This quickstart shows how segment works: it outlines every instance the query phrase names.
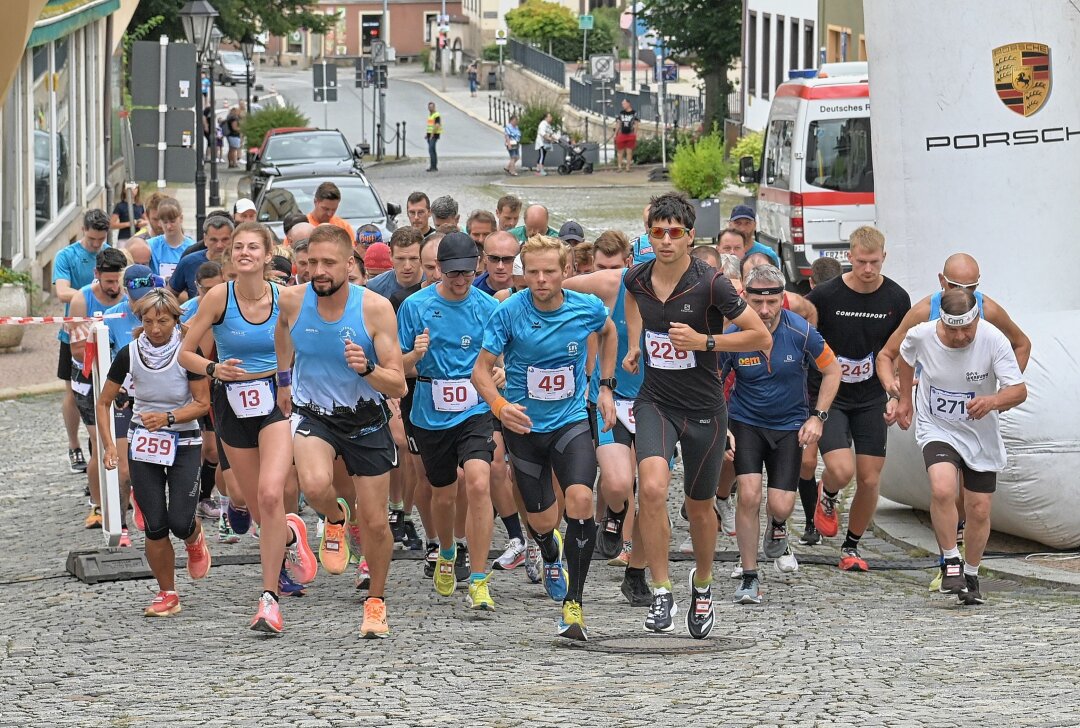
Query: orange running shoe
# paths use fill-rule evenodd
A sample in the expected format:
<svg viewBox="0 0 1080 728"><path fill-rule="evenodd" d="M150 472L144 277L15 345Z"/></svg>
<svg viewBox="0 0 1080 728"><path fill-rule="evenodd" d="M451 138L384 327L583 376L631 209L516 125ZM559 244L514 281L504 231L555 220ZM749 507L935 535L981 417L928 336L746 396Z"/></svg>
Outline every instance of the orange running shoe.
<svg viewBox="0 0 1080 728"><path fill-rule="evenodd" d="M346 531L346 524L350 516L349 506L344 499L338 497L337 502L345 518L344 523L336 524L326 520L319 548L319 559L326 571L332 574L342 574L348 567L351 553Z"/></svg>
<svg viewBox="0 0 1080 728"><path fill-rule="evenodd" d="M386 618L386 610L384 600L376 597L370 597L364 601L364 615L360 630L361 638L380 638L389 635L389 629Z"/></svg>
<svg viewBox="0 0 1080 728"><path fill-rule="evenodd" d="M856 548L845 548L841 550L841 558L839 562L839 569L844 571L865 572L869 571L868 564L860 555Z"/></svg>
<svg viewBox="0 0 1080 728"><path fill-rule="evenodd" d="M187 569L192 579L196 580L204 578L207 574L211 566L211 554L205 540L205 535L200 527L200 532L195 542L191 544L185 544L188 557L187 565Z"/></svg>
<svg viewBox="0 0 1080 728"><path fill-rule="evenodd" d="M84 526L86 529L101 528L103 519L100 506L93 506L90 512L84 521Z"/></svg>
<svg viewBox="0 0 1080 728"><path fill-rule="evenodd" d="M132 545L128 529L123 527L121 534L120 540L118 545L120 548L124 548L131 547Z"/></svg>
<svg viewBox="0 0 1080 728"><path fill-rule="evenodd" d="M295 543L286 547L286 565L293 579L303 584L308 584L313 581L317 573L318 565L315 555L309 546L306 526L304 522L298 515L290 513L286 517L287 526L292 530L295 538Z"/></svg>
<svg viewBox="0 0 1080 728"><path fill-rule="evenodd" d="M283 630L283 621L277 600L268 592L264 591L259 601L259 608L250 625L250 629L273 634L280 634Z"/></svg>
<svg viewBox="0 0 1080 728"><path fill-rule="evenodd" d="M174 591L159 591L150 605L144 611L144 616L149 617L165 617L177 614L181 611L181 607L177 593Z"/></svg>
<svg viewBox="0 0 1080 728"><path fill-rule="evenodd" d="M818 503L814 515L814 523L816 528L823 537L834 537L838 534L839 520L836 510L836 499L826 496L823 489L823 481L818 481Z"/></svg>

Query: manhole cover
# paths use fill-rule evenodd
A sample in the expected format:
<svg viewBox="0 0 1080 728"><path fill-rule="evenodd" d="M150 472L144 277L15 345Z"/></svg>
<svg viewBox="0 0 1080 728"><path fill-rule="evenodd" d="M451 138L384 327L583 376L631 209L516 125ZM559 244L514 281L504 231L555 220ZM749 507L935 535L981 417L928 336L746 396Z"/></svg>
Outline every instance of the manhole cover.
<svg viewBox="0 0 1080 728"><path fill-rule="evenodd" d="M617 637L593 639L581 645L582 649L611 653L634 654L651 654L660 655L706 653L729 651L747 649L753 646L754 641L734 638L714 638L699 640L688 637L642 636L638 637Z"/></svg>

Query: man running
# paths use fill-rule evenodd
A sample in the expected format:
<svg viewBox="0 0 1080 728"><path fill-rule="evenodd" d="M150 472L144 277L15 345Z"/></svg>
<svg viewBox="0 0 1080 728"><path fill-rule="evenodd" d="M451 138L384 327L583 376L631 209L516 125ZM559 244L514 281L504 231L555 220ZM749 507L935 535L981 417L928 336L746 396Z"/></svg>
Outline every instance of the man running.
<svg viewBox="0 0 1080 728"><path fill-rule="evenodd" d="M562 602L562 617L557 633L571 639L588 639L582 610L583 591L596 539L592 487L598 469L585 407L587 340L592 333L600 334L601 376L598 404L607 430L613 426L615 415L612 394L617 385L614 378L617 338L606 308L596 297L561 289L570 252L558 239L539 235L524 244L522 254L528 290L516 292L495 311L487 325L482 349L473 372L473 384L502 425L517 484L528 513L528 521L543 554L545 587L550 598ZM564 541L558 531L559 510L552 484L553 473L563 491L567 524L564 571ZM506 397L501 396L491 370L499 356L505 357Z"/></svg>
<svg viewBox="0 0 1080 728"><path fill-rule="evenodd" d="M839 520L836 510L839 493L855 475L857 484L849 512L848 530L841 548L840 569L846 571L868 571L867 563L858 552L859 542L872 520L878 501L880 476L886 453L887 425L885 420L886 394L875 374L875 358L910 308L910 296L896 283L880 273L886 256L884 235L872 226L861 226L850 237L849 260L852 270L811 290L806 297L818 310L818 330L835 352L841 368L841 382L838 393L828 414L819 446L825 465L821 494L815 514L815 526L823 536L832 537L838 534Z"/></svg>
<svg viewBox="0 0 1080 728"><path fill-rule="evenodd" d="M998 414L1021 404L1027 399L1027 389L1009 339L989 321L980 321L980 307L973 293L964 287L947 290L941 297L941 317L919 324L908 332L900 349L900 401L896 409L897 420L903 430L910 427L913 415L913 386L916 366L920 367L916 421L916 442L922 450L931 488L931 516L937 540L944 556L940 592L958 595L962 604L985 604L978 582L978 571L990 530L991 503L998 473L1006 466L1006 450L1000 431ZM965 492L966 545L963 559L956 543L957 512L954 499L960 477Z"/></svg>
<svg viewBox="0 0 1080 728"><path fill-rule="evenodd" d="M626 371L637 372L643 334L646 351L644 379L633 409L638 432L636 443L639 474L639 515L641 537L653 580L654 600L644 624L645 630L670 634L677 608L672 591L667 554L670 532L666 498L671 480L669 465L677 441L681 445L687 513L691 528L696 566L690 571L691 605L686 617L688 632L695 638L707 638L714 622L711 588L718 519L713 506L724 452L727 418L717 352L768 349L772 339L762 320L737 295L727 278L689 254L694 238L695 211L687 198L674 192L651 199L647 229L656 259L633 268L625 277L629 350L624 360ZM732 322L741 331L722 335L724 318Z"/></svg>

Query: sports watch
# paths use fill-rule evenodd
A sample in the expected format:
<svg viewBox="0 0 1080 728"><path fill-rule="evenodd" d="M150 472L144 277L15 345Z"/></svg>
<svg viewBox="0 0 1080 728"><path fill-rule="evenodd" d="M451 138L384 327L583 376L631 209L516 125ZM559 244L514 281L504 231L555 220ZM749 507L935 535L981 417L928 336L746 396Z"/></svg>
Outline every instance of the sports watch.
<svg viewBox="0 0 1080 728"><path fill-rule="evenodd" d="M710 352L714 351L715 345L715 339L713 335L708 335L706 341L705 351Z"/></svg>
<svg viewBox="0 0 1080 728"><path fill-rule="evenodd" d="M606 387L613 391L617 388L617 379L613 377L611 378L603 378L598 381L598 386L602 387Z"/></svg>
<svg viewBox="0 0 1080 728"><path fill-rule="evenodd" d="M811 411L812 415L820 419L823 423L828 420L829 416L828 411L816 410L816 409Z"/></svg>

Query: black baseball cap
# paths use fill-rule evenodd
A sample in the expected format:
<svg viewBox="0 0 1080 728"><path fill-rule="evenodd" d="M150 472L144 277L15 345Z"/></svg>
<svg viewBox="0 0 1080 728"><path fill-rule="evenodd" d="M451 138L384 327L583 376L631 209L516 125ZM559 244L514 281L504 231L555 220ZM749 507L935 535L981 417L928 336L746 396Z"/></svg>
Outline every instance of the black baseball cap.
<svg viewBox="0 0 1080 728"><path fill-rule="evenodd" d="M756 215L754 209L747 205L736 205L731 212L730 219L731 221L742 219L756 220Z"/></svg>
<svg viewBox="0 0 1080 728"><path fill-rule="evenodd" d="M456 232L445 235L439 244L437 259L443 272L472 271L476 270L479 256L476 244L469 235L461 232Z"/></svg>
<svg viewBox="0 0 1080 728"><path fill-rule="evenodd" d="M564 242L573 245L584 241L584 232L581 226L576 221L567 221L560 228L558 237Z"/></svg>

